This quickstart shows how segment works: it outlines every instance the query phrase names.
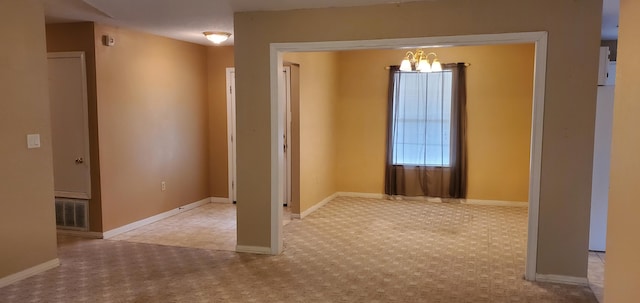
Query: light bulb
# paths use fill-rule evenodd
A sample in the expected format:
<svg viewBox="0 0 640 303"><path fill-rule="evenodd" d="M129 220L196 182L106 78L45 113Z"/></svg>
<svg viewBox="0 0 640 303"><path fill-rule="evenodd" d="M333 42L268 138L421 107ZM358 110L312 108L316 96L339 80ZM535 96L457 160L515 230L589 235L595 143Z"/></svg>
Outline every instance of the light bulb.
<svg viewBox="0 0 640 303"><path fill-rule="evenodd" d="M431 68L427 60L425 59L421 59L418 64L418 65L416 69L421 72L431 72Z"/></svg>
<svg viewBox="0 0 640 303"><path fill-rule="evenodd" d="M436 72L440 72L442 71L442 67L438 59L434 59L434 60L431 66L431 71Z"/></svg>
<svg viewBox="0 0 640 303"><path fill-rule="evenodd" d="M411 71L412 69L410 61L408 59L404 59L401 64L399 69L402 71Z"/></svg>

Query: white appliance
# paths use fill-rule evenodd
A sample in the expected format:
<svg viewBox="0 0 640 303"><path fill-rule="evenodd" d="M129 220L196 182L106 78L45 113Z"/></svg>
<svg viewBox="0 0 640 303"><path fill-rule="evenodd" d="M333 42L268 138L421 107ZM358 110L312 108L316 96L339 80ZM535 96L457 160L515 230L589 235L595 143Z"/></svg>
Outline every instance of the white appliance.
<svg viewBox="0 0 640 303"><path fill-rule="evenodd" d="M589 250L598 251L606 251L606 244L607 218L610 171L611 144L612 130L616 62L609 62L608 58L609 52L608 47L602 47L601 54L600 73L597 100L594 145L594 151L592 185L591 212L590 229Z"/></svg>

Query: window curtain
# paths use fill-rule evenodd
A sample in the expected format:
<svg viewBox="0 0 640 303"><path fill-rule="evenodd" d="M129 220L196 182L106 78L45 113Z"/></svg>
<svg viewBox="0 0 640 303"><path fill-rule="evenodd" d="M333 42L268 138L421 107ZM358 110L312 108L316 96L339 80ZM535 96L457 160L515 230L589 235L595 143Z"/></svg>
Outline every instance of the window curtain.
<svg viewBox="0 0 640 303"><path fill-rule="evenodd" d="M389 85L388 135L385 191L387 195L440 197L441 198L466 198L467 160L466 127L466 67L464 63L443 65L443 72L423 73L400 71L397 66L391 67Z"/></svg>

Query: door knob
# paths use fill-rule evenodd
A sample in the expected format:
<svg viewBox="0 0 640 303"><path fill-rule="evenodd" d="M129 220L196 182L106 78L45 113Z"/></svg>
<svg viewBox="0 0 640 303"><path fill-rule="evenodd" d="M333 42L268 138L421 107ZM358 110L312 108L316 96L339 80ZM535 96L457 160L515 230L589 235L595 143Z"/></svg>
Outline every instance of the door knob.
<svg viewBox="0 0 640 303"><path fill-rule="evenodd" d="M84 161L83 157L78 157L80 158L75 159L75 163L77 164L81 164L85 162Z"/></svg>

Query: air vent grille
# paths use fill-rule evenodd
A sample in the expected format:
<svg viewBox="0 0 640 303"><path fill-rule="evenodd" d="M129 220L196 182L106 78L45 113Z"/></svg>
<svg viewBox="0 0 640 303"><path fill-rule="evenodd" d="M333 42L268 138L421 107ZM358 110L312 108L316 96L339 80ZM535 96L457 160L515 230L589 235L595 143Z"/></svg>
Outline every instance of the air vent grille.
<svg viewBox="0 0 640 303"><path fill-rule="evenodd" d="M58 229L66 229L84 231L88 230L88 200L61 198L56 198L55 202L56 224Z"/></svg>

